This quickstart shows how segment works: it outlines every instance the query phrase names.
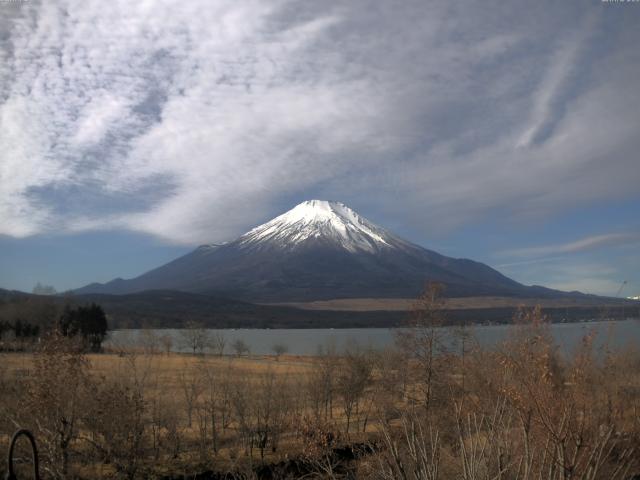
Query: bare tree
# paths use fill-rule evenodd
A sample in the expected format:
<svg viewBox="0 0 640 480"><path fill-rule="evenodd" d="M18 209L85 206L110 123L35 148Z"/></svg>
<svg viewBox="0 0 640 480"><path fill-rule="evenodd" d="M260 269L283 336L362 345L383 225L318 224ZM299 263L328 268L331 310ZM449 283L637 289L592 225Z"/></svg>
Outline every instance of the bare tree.
<svg viewBox="0 0 640 480"><path fill-rule="evenodd" d="M202 392L201 378L196 372L183 370L179 376L179 382L185 403L185 406L187 414L188 426L191 427L192 423L194 409L197 403L198 399Z"/></svg>
<svg viewBox="0 0 640 480"><path fill-rule="evenodd" d="M225 335L221 332L215 332L212 336L210 341L210 345L215 355L219 356L223 356L227 342Z"/></svg>
<svg viewBox="0 0 640 480"><path fill-rule="evenodd" d="M103 380L95 386L89 408L85 410L84 423L85 429L92 435L84 437L97 451L104 462L113 464L118 472L130 480L136 477L143 460L146 442L145 415L146 409L144 396L140 386L127 380L107 381Z"/></svg>
<svg viewBox="0 0 640 480"><path fill-rule="evenodd" d="M215 368L203 364L200 368L201 383L203 387L203 397L204 397L199 414L201 418L200 427L202 448L205 449L208 441L206 432L210 432L211 440L211 446L214 452L218 453L220 430L224 429L228 414L229 403L228 394L228 386L225 381L225 373ZM229 369L226 369L227 375L229 374Z"/></svg>
<svg viewBox="0 0 640 480"><path fill-rule="evenodd" d="M160 457L162 443L163 423L163 412L166 407L161 397L160 396L156 396L148 401L148 408L150 415L150 421L148 429L151 436L151 448L153 452L153 457L154 461L158 461Z"/></svg>
<svg viewBox="0 0 640 480"><path fill-rule="evenodd" d="M322 419L326 419L326 406L328 402L326 396L326 392L324 382L325 379L323 370L317 366L305 376L305 389L311 409L315 421L318 422Z"/></svg>
<svg viewBox="0 0 640 480"><path fill-rule="evenodd" d="M133 345L135 345L135 341L132 337L132 331L128 330L122 330L117 332L111 332L109 335L109 350L114 352L123 357L133 350Z"/></svg>
<svg viewBox="0 0 640 480"><path fill-rule="evenodd" d="M441 332L439 328L443 323L443 310L444 302L442 297L444 286L438 283L429 282L421 295L414 304L408 327L398 331L396 340L401 349L405 351L409 357L416 365L414 372L416 373L419 398L414 399L423 404L428 413L434 399L435 387L439 380L438 361L439 354L444 352L441 336Z"/></svg>
<svg viewBox="0 0 640 480"><path fill-rule="evenodd" d="M319 346L318 350L316 366L310 377L308 386L313 397L315 397L313 401L315 406L317 403L317 420L322 412L325 423L328 418L333 418L333 403L336 386L335 373L338 368L339 361L335 346L332 342L325 347Z"/></svg>
<svg viewBox="0 0 640 480"><path fill-rule="evenodd" d="M261 375L259 385L253 400L252 407L252 415L254 422L252 430L255 438L255 442L260 451L261 460L264 461L264 453L269 443L273 438L280 425L280 421L284 413L278 400L280 399L278 392L280 386L273 371L269 370L265 374Z"/></svg>
<svg viewBox="0 0 640 480"><path fill-rule="evenodd" d="M398 415L399 411L403 407L409 380L407 355L404 351L396 349L386 349L375 355L375 367L378 373L377 378L377 384L374 392L377 398L375 402L381 416L385 421Z"/></svg>
<svg viewBox="0 0 640 480"><path fill-rule="evenodd" d="M252 456L253 442L253 431L251 406L254 400L255 391L250 384L246 376L235 379L232 385L231 396L231 402L237 423L239 438L241 445L244 450L246 455Z"/></svg>
<svg viewBox="0 0 640 480"><path fill-rule="evenodd" d="M166 355L170 355L173 345L173 338L168 334L164 334L160 336L159 341Z"/></svg>
<svg viewBox="0 0 640 480"><path fill-rule="evenodd" d="M354 413L357 417L360 401L365 393L366 388L370 384L373 366L371 360L365 352L358 350L347 352L338 372L337 387L338 392L342 400L342 406L346 419L346 433L349 434L350 426Z"/></svg>
<svg viewBox="0 0 640 480"><path fill-rule="evenodd" d="M286 344L282 343L277 343L272 346L272 350L276 357L276 360L279 360L280 357L288 352L288 347Z"/></svg>
<svg viewBox="0 0 640 480"><path fill-rule="evenodd" d="M279 438L288 420L290 391L287 387L288 381L286 377L278 377L271 369L261 375L256 383L251 383L245 378L236 382L234 386L233 399L234 409L239 426L239 432L245 449L251 458L254 447L259 449L261 459L263 462L266 449L270 446L272 451L276 451Z"/></svg>
<svg viewBox="0 0 640 480"><path fill-rule="evenodd" d="M89 364L79 345L71 340L54 334L46 340L34 360L34 370L29 379L26 405L35 420L36 430L40 444L44 447L45 459L44 467L55 478L66 479L69 475L69 465L71 449L74 441L78 438L80 417L83 410L83 403L87 396L91 382L89 371Z"/></svg>
<svg viewBox="0 0 640 480"><path fill-rule="evenodd" d="M149 328L145 328L139 332L138 341L146 354L151 355L158 353L159 347L159 339L157 335L153 330Z"/></svg>
<svg viewBox="0 0 640 480"><path fill-rule="evenodd" d="M410 414L401 415L401 429L397 439L388 423L382 423L381 428L382 436L386 450L380 457L379 469L375 478L382 480L437 480L440 476L441 441L438 431L431 426L425 428L417 417Z"/></svg>
<svg viewBox="0 0 640 480"><path fill-rule="evenodd" d="M232 347L237 356L242 356L246 354L247 356L250 352L250 349L248 345L245 341L241 339L237 339L232 343Z"/></svg>
<svg viewBox="0 0 640 480"><path fill-rule="evenodd" d="M178 458L184 447L184 439L185 433L178 414L179 405L170 405L162 412L161 425L166 432L165 439L170 451L170 456L174 459Z"/></svg>
<svg viewBox="0 0 640 480"><path fill-rule="evenodd" d="M222 371L218 379L218 399L219 401L218 405L220 417L220 426L223 434L229 426L232 418L232 404L233 380L236 374L235 370L230 363L230 365Z"/></svg>
<svg viewBox="0 0 640 480"><path fill-rule="evenodd" d="M180 330L183 346L191 350L193 354L202 354L209 344L210 343L209 332L198 323L189 321L185 324L184 328Z"/></svg>

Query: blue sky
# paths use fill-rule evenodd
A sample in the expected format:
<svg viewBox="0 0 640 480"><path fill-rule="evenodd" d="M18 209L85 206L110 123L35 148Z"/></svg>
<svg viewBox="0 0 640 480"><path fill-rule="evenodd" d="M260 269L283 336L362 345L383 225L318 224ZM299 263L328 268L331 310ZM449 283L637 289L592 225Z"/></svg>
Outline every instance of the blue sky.
<svg viewBox="0 0 640 480"><path fill-rule="evenodd" d="M0 2L0 287L29 290L39 281L63 290L95 281L134 276L189 251L198 244L229 240L308 198L340 200L373 221L440 253L483 261L521 282L612 295L626 279L625 295L640 295L640 158L640 50L640 2L483 2L365 1L306 2L291 0L220 2L206 0L141 2L63 0L55 2Z"/></svg>

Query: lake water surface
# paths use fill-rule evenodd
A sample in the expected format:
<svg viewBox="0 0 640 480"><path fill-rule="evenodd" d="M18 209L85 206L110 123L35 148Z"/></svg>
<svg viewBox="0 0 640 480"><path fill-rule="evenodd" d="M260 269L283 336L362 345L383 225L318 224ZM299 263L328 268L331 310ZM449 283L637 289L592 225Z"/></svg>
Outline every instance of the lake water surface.
<svg viewBox="0 0 640 480"><path fill-rule="evenodd" d="M320 347L334 346L339 353L353 344L366 348L382 349L394 345L395 329L372 328L368 329L357 329L235 329L207 330L212 334L218 333L224 335L227 345L225 353L232 353L231 344L239 338L249 346L252 354L261 355L272 353L272 347L276 344L286 345L289 354L304 355L315 355ZM595 344L600 347L606 345L612 349L616 349L640 346L640 319L629 319L622 321L605 321L574 323L560 323L551 325L551 332L561 351L567 353L573 351L588 333L595 332ZM505 340L513 327L507 325L467 326L466 331L476 343L484 347L494 346ZM116 330L111 333L106 345L143 346L149 337L143 330ZM184 342L181 330L171 329L151 330L154 337L168 335L172 337L172 350L179 352L190 351ZM460 330L453 327L444 327L439 329L443 342L451 348L455 347Z"/></svg>

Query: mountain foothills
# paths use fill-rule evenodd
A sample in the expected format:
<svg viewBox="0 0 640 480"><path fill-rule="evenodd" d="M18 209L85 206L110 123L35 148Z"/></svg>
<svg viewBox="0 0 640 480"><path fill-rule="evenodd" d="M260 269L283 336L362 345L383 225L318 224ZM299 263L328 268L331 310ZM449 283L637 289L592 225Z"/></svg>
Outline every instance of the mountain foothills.
<svg viewBox="0 0 640 480"><path fill-rule="evenodd" d="M220 245L205 245L169 263L129 280L116 279L105 284L93 283L77 290L75 294L130 294L152 290L171 290L204 295L217 295L250 302L269 303L294 302L351 298L412 298L418 295L428 280L444 283L448 297L495 296L552 298L569 294L535 286L524 286L484 264L467 259L450 258L407 241L366 219L342 203L310 199L268 222L253 229L231 242Z"/></svg>

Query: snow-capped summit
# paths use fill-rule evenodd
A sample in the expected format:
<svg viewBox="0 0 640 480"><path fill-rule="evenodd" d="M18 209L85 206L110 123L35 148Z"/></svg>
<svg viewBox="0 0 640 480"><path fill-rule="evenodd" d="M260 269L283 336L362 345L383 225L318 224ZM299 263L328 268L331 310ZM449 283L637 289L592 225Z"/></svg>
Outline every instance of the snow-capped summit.
<svg viewBox="0 0 640 480"><path fill-rule="evenodd" d="M380 248L389 248L402 241L383 228L378 226L361 216L343 203L320 200L309 200L299 204L292 209L266 223L259 226L248 232L240 238L240 243L246 246L254 246L268 243L282 248L291 249L310 240L318 242L329 243L343 248L351 252L362 251L374 251Z"/></svg>
<svg viewBox="0 0 640 480"><path fill-rule="evenodd" d="M251 230L237 239L221 245L205 245L175 260L130 280L118 280L103 284L92 284L76 292L119 294L155 290L174 290L203 294L214 294L252 302L280 302L322 300L340 298L412 298L419 294L427 280L447 284L447 294L455 296L504 295L542 296L550 292L540 288L526 287L506 277L488 266L471 260L450 258L404 240L385 229L369 221L342 203L317 200L303 202L281 215Z"/></svg>

